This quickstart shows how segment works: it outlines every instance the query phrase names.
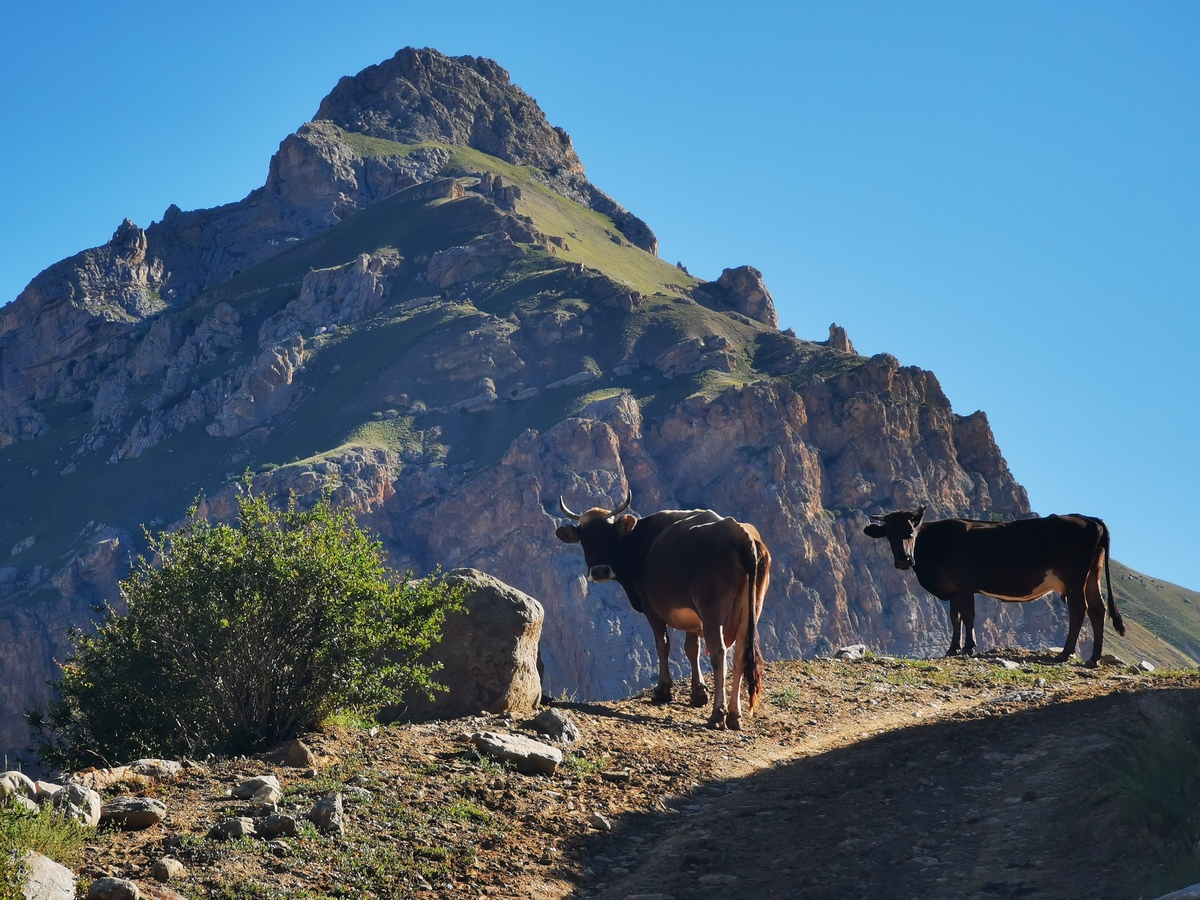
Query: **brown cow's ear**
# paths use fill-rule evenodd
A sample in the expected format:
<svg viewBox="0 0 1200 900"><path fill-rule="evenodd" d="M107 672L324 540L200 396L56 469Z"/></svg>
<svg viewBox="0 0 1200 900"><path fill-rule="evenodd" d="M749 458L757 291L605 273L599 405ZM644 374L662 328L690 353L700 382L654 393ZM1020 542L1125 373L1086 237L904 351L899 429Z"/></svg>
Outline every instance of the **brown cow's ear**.
<svg viewBox="0 0 1200 900"><path fill-rule="evenodd" d="M864 529L864 534L873 538L880 538L886 536L886 529L883 525L875 523L870 523Z"/></svg>
<svg viewBox="0 0 1200 900"><path fill-rule="evenodd" d="M914 526L920 523L926 508L925 506L920 506L916 513L912 518L912 522Z"/></svg>
<svg viewBox="0 0 1200 900"><path fill-rule="evenodd" d="M635 516L626 514L619 517L615 523L619 537L626 537L636 526L637 520Z"/></svg>
<svg viewBox="0 0 1200 900"><path fill-rule="evenodd" d="M580 530L578 526L571 524L566 524L559 526L556 530L556 535L561 541L571 544L580 542L581 538Z"/></svg>

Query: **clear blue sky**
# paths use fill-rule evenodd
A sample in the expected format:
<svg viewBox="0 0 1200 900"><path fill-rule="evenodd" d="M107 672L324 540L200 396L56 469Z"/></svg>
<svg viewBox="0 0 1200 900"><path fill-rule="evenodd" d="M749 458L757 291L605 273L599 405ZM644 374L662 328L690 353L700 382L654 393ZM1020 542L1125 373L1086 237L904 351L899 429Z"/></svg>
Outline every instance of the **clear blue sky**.
<svg viewBox="0 0 1200 900"><path fill-rule="evenodd" d="M664 258L709 279L728 266L751 264L763 271L785 326L819 341L836 320L863 354L886 352L936 373L958 413L986 409L1004 455L1039 513L1081 511L1109 521L1116 558L1161 578L1200 590L1200 555L1190 520L1200 509L1200 467L1197 463L1200 311L1200 2L889 2L516 4L359 2L341 8L324 2L116 3L7 4L0 14L0 173L0 302L11 300L38 271L65 256L106 241L124 216L145 227L173 203L190 210L236 200L264 182L269 158L284 137L309 118L335 82L410 45L495 58L572 137L591 179L655 228Z"/></svg>

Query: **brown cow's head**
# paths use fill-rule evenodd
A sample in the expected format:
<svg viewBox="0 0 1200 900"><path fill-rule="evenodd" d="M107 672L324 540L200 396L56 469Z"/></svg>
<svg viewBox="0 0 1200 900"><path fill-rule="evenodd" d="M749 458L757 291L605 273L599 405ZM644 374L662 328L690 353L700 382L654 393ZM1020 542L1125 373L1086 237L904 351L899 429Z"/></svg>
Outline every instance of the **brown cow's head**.
<svg viewBox="0 0 1200 900"><path fill-rule="evenodd" d="M630 490L624 503L611 511L599 507L591 509L580 515L571 511L560 496L560 507L565 514L579 523L565 524L556 528L556 536L565 543L580 543L584 551L589 580L596 582L613 580L616 576L613 566L615 561L617 543L632 531L638 520L632 514L620 515L631 503L632 495Z"/></svg>
<svg viewBox="0 0 1200 900"><path fill-rule="evenodd" d="M907 570L913 567L915 560L914 553L917 530L926 508L922 506L916 510L901 510L881 516L871 515L871 519L875 520L863 530L866 535L873 538L887 538L893 553L896 568Z"/></svg>

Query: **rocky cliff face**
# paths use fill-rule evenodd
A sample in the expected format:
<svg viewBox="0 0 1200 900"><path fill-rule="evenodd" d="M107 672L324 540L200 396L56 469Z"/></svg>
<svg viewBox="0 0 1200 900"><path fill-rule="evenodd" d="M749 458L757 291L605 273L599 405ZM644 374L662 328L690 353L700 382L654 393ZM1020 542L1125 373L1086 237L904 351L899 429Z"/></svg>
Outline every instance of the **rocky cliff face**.
<svg viewBox="0 0 1200 900"><path fill-rule="evenodd" d="M310 497L327 486L381 537L396 566L416 572L471 565L541 600L546 609L542 645L549 690L581 697L617 697L651 681L655 668L648 627L616 586L587 584L579 551L554 539L559 495L573 507L616 504L631 489L636 512L707 506L758 525L775 558L762 632L768 657L800 657L858 640L892 654L939 654L948 642L944 611L862 533L867 514L924 502L932 515L1023 516L1031 512L982 415L956 416L933 375L886 356L860 358L843 330L818 343L778 332L774 302L760 272L745 265L706 285L656 258L650 230L589 184L567 136L491 61L410 50L338 84L310 123L282 142L263 187L236 204L188 213L173 207L146 230L123 222L109 243L46 269L0 316L0 552L0 694L0 747L23 746L19 710L40 701L70 625L85 624L96 601L120 602L116 586L141 546L141 526L168 527L199 497L199 513L220 520L233 515L233 484L249 469L257 490ZM1042 603L982 607L983 643L1046 645L1062 631L1061 610Z"/></svg>

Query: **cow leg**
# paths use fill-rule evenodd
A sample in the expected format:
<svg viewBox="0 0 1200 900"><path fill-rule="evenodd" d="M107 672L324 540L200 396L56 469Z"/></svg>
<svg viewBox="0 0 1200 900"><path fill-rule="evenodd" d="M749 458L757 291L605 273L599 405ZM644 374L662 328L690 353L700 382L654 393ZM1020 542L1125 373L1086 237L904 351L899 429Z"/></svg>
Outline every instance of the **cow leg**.
<svg viewBox="0 0 1200 900"><path fill-rule="evenodd" d="M964 635L963 656L974 656L976 648L975 631L974 623L975 619L975 597L973 592L962 599L960 607L962 627Z"/></svg>
<svg viewBox="0 0 1200 900"><path fill-rule="evenodd" d="M708 723L711 728L723 730L726 726L726 699L725 695L726 663L726 649L721 625L704 622L704 639L710 651L714 685L713 690L713 708Z"/></svg>
<svg viewBox="0 0 1200 900"><path fill-rule="evenodd" d="M685 639L685 651L691 667L691 682L690 705L694 707L700 707L706 705L709 699L700 666L700 634L689 632Z"/></svg>
<svg viewBox="0 0 1200 900"><path fill-rule="evenodd" d="M1069 625L1067 638L1062 651L1054 660L1061 663L1068 661L1075 653L1085 613L1085 601L1083 591L1077 590L1072 590L1067 593L1066 598L1069 614ZM1095 666L1094 662L1089 661L1089 665Z"/></svg>
<svg viewBox="0 0 1200 900"><path fill-rule="evenodd" d="M959 655L961 651L961 635L963 619L960 601L956 598L951 598L949 602L949 611L952 634L952 640L946 654L947 657Z"/></svg>
<svg viewBox="0 0 1200 900"><path fill-rule="evenodd" d="M726 723L729 730L740 731L741 697L741 687L744 674L745 660L744 648L746 639L744 628L738 635L734 645L729 649L733 656L732 676L728 691Z"/></svg>
<svg viewBox="0 0 1200 900"><path fill-rule="evenodd" d="M1099 585L1099 570L1097 566L1088 576L1084 590L1086 610L1092 626L1094 641L1092 654L1086 664L1089 667L1095 667L1103 655L1105 608Z"/></svg>
<svg viewBox="0 0 1200 900"><path fill-rule="evenodd" d="M653 631L659 663L659 677L657 685L652 695L652 702L656 704L665 704L670 703L673 683L669 669L670 637L668 628L665 622L656 616L646 614Z"/></svg>

